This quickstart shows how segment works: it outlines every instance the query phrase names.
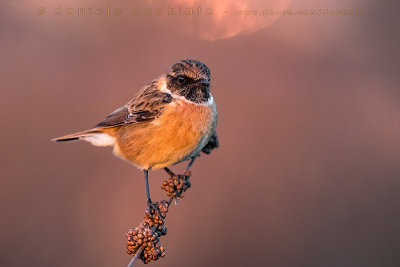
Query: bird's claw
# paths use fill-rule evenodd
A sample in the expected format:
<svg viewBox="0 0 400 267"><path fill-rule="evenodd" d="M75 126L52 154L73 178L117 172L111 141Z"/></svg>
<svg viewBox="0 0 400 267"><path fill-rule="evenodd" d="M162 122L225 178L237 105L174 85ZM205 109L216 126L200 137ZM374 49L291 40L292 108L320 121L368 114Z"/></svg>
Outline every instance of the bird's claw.
<svg viewBox="0 0 400 267"><path fill-rule="evenodd" d="M148 207L149 212L151 215L153 211L156 212L157 212L157 213L160 218L164 218L161 214L161 213L158 207L155 203L150 200L152 199L148 199L147 205Z"/></svg>

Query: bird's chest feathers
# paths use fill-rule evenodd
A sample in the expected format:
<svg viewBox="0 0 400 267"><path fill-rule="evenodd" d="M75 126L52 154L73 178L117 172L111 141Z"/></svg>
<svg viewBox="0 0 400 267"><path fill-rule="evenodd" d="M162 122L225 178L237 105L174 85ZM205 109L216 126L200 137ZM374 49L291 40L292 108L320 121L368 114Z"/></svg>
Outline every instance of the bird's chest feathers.
<svg viewBox="0 0 400 267"><path fill-rule="evenodd" d="M178 100L167 107L165 109L160 117L152 122L154 132L158 132L157 136L161 137L157 141L153 140L149 142L153 143L157 149L157 153L160 158L168 158L171 160L168 164L185 160L199 153L209 139L215 128L216 119L213 107L204 105L197 105L180 100ZM161 165L155 165L154 167L156 168Z"/></svg>
<svg viewBox="0 0 400 267"><path fill-rule="evenodd" d="M166 107L163 113L158 120L153 121L154 127L160 127L160 130L170 134L168 139L171 141L175 140L176 142L185 143L190 143L195 145L212 130L213 118L213 109L209 106L192 104L178 99L176 102L172 102L168 107Z"/></svg>
<svg viewBox="0 0 400 267"><path fill-rule="evenodd" d="M142 167L147 168L151 167L155 169L167 166L186 159L194 154L199 152L214 131L216 123L216 117L215 106L199 105L192 104L178 99L165 106L161 115L149 123L125 126L120 129L117 148L116 153ZM127 131L128 127L132 130Z"/></svg>

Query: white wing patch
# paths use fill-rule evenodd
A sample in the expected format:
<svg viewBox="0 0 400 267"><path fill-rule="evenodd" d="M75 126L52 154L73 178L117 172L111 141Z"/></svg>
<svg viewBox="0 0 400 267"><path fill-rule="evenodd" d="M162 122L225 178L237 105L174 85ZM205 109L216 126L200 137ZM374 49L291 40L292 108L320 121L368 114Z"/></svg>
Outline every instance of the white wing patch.
<svg viewBox="0 0 400 267"><path fill-rule="evenodd" d="M103 133L98 133L94 134L91 134L83 137L82 139L90 143L95 146L111 146L115 145L115 138L110 136L110 135Z"/></svg>

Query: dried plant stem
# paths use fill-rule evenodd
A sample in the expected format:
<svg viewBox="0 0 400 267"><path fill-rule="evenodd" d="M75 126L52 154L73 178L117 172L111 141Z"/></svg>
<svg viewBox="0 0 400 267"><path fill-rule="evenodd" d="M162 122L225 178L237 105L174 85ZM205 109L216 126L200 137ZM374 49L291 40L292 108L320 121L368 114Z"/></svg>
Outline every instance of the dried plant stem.
<svg viewBox="0 0 400 267"><path fill-rule="evenodd" d="M136 262L137 261L140 254L142 253L143 249L144 248L140 248L134 256L130 262L127 267L133 267Z"/></svg>

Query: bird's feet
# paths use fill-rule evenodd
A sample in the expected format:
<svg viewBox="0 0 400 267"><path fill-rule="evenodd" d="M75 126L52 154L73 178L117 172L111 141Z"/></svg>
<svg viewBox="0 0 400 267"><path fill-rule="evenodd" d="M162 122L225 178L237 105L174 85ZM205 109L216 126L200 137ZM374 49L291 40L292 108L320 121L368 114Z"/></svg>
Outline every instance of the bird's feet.
<svg viewBox="0 0 400 267"><path fill-rule="evenodd" d="M164 218L164 216L162 216L161 212L156 204L157 203L152 202L151 199L148 199L147 204L149 213L152 214L153 212L153 211L157 213L160 218Z"/></svg>

